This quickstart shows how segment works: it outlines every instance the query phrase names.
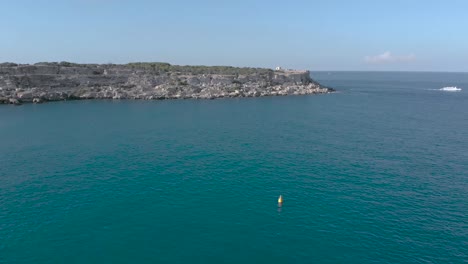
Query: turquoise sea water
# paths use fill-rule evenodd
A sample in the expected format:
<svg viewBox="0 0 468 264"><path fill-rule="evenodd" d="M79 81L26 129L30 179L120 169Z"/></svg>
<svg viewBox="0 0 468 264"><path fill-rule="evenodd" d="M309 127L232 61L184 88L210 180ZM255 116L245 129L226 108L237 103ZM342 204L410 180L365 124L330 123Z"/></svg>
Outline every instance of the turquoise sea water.
<svg viewBox="0 0 468 264"><path fill-rule="evenodd" d="M318 96L298 96L240 99L162 101L88 101L51 103L40 105L0 106L0 263L468 263L468 73L384 73L320 72L312 75L322 82L337 89L340 93ZM444 92L436 89L454 85L464 89L459 92ZM281 193L285 203L279 208L276 200Z"/></svg>

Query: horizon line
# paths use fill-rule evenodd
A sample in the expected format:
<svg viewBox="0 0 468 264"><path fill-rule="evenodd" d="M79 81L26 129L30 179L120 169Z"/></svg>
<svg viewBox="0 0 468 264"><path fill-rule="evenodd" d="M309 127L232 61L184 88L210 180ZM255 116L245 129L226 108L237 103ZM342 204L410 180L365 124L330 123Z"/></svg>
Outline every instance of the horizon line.
<svg viewBox="0 0 468 264"><path fill-rule="evenodd" d="M312 72L372 72L381 72L410 73L468 73L468 71L450 71L442 70L438 71L430 70L309 70Z"/></svg>
<svg viewBox="0 0 468 264"><path fill-rule="evenodd" d="M21 65L33 65L41 63L69 63L87 65L85 64L104 65L125 65L135 63L167 63L174 66L196 66L219 67L224 67L247 68L255 68L274 69L277 67L255 66L242 66L224 65L218 64L214 65L192 64L173 64L168 62L160 61L133 61L122 63L114 63L110 62L106 63L101 63L91 62L87 63L67 61L41 61L29 63L20 63L9 61L0 62L0 65L9 63ZM311 72L362 72L362 73L366 72L370 73L379 72L384 72L407 73L468 73L468 71L461 71L439 70L334 70L330 69L326 70L319 69L319 70L308 69L300 68L302 69L297 68L296 70L307 70Z"/></svg>

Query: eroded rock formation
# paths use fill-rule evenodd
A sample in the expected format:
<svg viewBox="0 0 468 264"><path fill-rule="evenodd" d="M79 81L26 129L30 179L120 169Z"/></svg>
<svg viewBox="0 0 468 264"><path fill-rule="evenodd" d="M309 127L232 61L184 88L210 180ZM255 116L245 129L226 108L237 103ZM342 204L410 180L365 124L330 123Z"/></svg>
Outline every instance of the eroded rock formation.
<svg viewBox="0 0 468 264"><path fill-rule="evenodd" d="M19 65L11 63L2 63L0 67L0 103L13 104L19 104L29 102L39 103L49 101L89 99L167 99L190 98L210 99L226 97L254 97L261 96L296 95L329 93L334 90L324 87L311 79L309 71L275 71L267 69L224 67L186 66L175 66L159 63L140 63L123 65L105 64L41 63L30 65Z"/></svg>

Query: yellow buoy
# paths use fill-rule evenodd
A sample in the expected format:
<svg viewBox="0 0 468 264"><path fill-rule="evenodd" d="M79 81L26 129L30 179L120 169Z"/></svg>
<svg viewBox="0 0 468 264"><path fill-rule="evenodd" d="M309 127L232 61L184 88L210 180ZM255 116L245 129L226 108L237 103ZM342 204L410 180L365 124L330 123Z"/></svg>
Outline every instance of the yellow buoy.
<svg viewBox="0 0 468 264"><path fill-rule="evenodd" d="M281 194L278 199L278 204L282 204L283 202L283 198Z"/></svg>

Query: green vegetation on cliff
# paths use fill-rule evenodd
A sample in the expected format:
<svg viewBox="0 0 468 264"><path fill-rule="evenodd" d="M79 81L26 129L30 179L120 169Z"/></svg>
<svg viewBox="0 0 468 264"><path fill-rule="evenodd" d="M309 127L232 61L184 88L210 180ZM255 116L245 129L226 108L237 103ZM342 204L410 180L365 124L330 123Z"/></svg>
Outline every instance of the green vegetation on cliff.
<svg viewBox="0 0 468 264"><path fill-rule="evenodd" d="M134 70L141 70L154 73L175 73L196 75L207 74L232 75L267 75L274 72L272 69L262 68L243 67L223 66L207 66L175 65L163 62L137 62L125 64L82 64L63 61L61 62L39 62L34 64L34 66L48 66L71 67L76 67L93 68L97 67L102 68L117 68L121 67L125 68L129 67ZM7 67L24 66L20 64L8 63L1 63L0 67Z"/></svg>
<svg viewBox="0 0 468 264"><path fill-rule="evenodd" d="M274 71L270 69L260 68L241 67L223 66L191 66L187 65L183 66L179 65L172 65L168 63L154 62L137 62L135 63L130 63L126 64L126 65L136 69L141 69L148 70L156 72L174 72L192 74L196 75L199 74L216 74L231 75L235 75L260 74L266 74Z"/></svg>

